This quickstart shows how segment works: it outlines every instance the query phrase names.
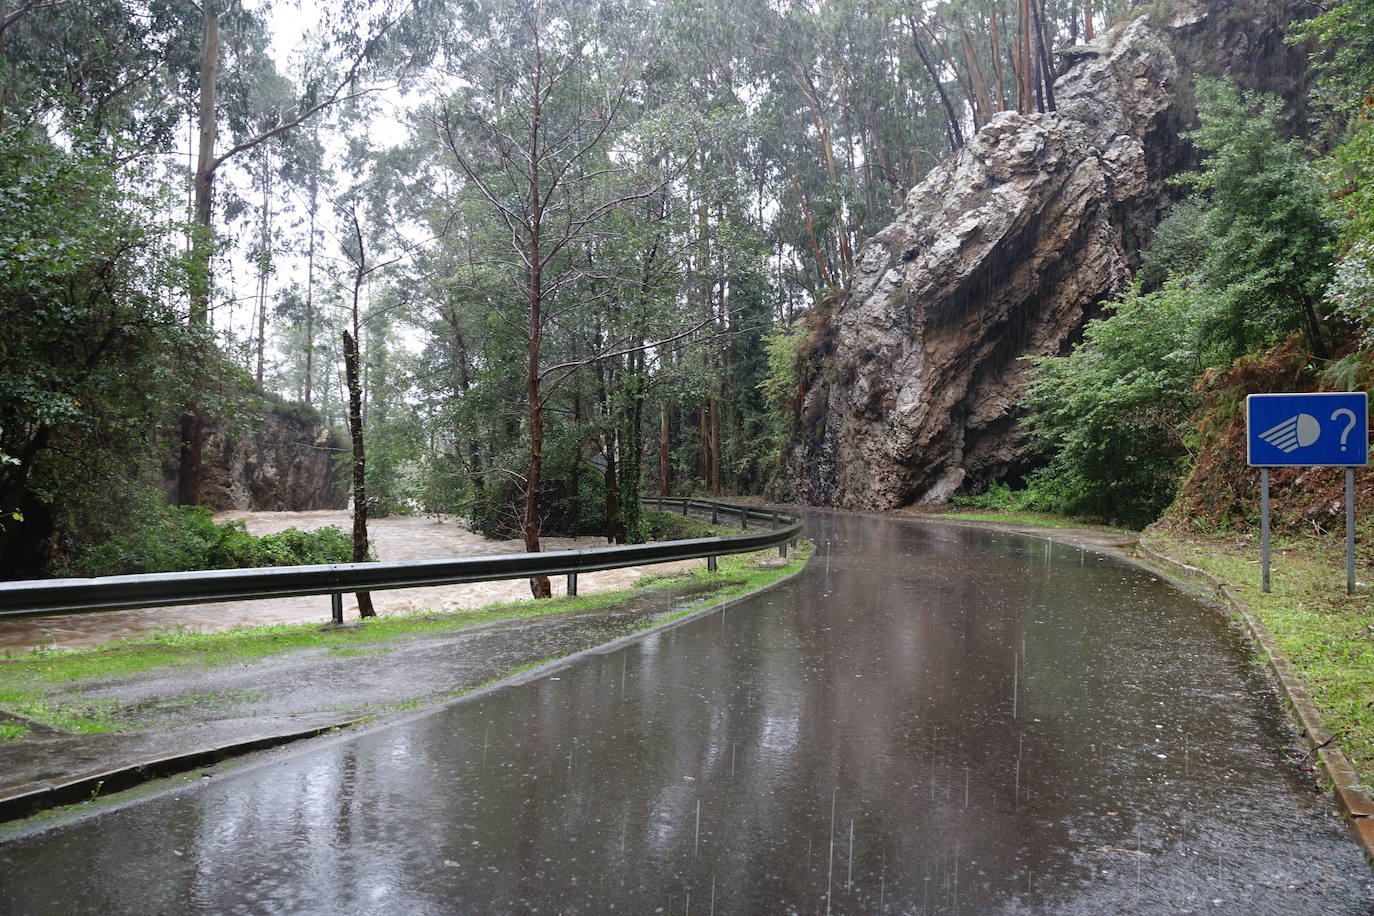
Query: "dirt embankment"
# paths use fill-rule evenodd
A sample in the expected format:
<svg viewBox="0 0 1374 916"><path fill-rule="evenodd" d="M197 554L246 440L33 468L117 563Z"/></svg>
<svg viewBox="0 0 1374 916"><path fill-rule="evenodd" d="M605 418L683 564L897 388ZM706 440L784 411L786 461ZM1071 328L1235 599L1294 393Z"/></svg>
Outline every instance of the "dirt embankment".
<svg viewBox="0 0 1374 916"><path fill-rule="evenodd" d="M1248 393L1341 390L1369 390L1374 384L1374 354L1347 354L1345 379L1337 379L1317 365L1295 338L1264 354L1242 358L1224 373L1203 376L1204 408L1199 417L1198 430L1201 446L1191 473L1163 522L1166 527L1205 533L1258 532L1259 519L1259 470L1247 465L1244 405ZM1344 530L1345 506L1344 471L1340 468L1273 468L1270 475L1273 529L1276 535L1302 536L1336 534ZM1374 562L1374 474L1364 467L1355 472L1357 536L1365 563Z"/></svg>

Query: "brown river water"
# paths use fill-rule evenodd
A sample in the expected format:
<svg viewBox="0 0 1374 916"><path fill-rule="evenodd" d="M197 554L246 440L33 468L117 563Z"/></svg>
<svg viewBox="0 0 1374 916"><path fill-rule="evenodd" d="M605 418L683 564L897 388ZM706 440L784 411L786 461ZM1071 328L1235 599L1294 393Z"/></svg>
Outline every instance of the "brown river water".
<svg viewBox="0 0 1374 916"><path fill-rule="evenodd" d="M260 624L324 622L329 619L329 596L307 596L266 600L200 604L0 622L0 652L23 652L42 646L54 648L81 648L176 628L207 632ZM368 522L375 555L382 561L435 559L524 552L522 540L491 540L469 531L461 517L389 517ZM374 605L380 614L473 608L494 602L529 598L528 580L521 579L373 592ZM292 528L312 529L334 524L347 532L352 522L346 509L302 512L225 511L214 516L217 522L242 520L253 535L264 535ZM705 565L702 559L650 566L608 570L579 575L578 588L580 593L629 587L648 571L660 572ZM544 538L545 550L589 549L607 546L604 537ZM345 618L357 617L356 601L345 595ZM564 576L553 577L554 595L564 594Z"/></svg>

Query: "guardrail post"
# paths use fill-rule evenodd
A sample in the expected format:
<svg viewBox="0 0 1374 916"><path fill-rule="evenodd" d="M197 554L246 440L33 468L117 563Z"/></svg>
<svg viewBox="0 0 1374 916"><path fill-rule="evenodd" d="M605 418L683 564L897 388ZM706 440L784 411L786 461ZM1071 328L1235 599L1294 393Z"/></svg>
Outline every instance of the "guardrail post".
<svg viewBox="0 0 1374 916"><path fill-rule="evenodd" d="M331 614L332 622L337 625L342 625L343 621L342 593L335 592L330 594L331 604Z"/></svg>
<svg viewBox="0 0 1374 916"><path fill-rule="evenodd" d="M717 570L717 557L713 555L707 556L707 570L713 572Z"/></svg>
<svg viewBox="0 0 1374 916"><path fill-rule="evenodd" d="M684 498L682 502L682 515L687 517L690 503L689 499Z"/></svg>
<svg viewBox="0 0 1374 916"><path fill-rule="evenodd" d="M748 515L747 510L743 505L740 510L741 529L748 530Z"/></svg>
<svg viewBox="0 0 1374 916"><path fill-rule="evenodd" d="M572 572L567 574L566 579L566 593L568 597L576 597L578 593L577 588L577 572Z"/></svg>
<svg viewBox="0 0 1374 916"><path fill-rule="evenodd" d="M787 557L788 546L787 542L783 542L779 547L779 556L783 558Z"/></svg>
<svg viewBox="0 0 1374 916"><path fill-rule="evenodd" d="M719 505L715 503L712 503L712 512L711 523L715 525L719 524Z"/></svg>
<svg viewBox="0 0 1374 916"><path fill-rule="evenodd" d="M772 528L776 530L779 526L779 515L777 511L772 512Z"/></svg>

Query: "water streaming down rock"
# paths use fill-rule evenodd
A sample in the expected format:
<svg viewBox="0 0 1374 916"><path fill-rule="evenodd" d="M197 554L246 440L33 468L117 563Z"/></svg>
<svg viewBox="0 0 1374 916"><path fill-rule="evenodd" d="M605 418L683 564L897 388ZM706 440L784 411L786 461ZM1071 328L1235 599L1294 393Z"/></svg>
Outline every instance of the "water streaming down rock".
<svg viewBox="0 0 1374 916"><path fill-rule="evenodd" d="M1149 235L1174 198L1166 179L1194 165L1196 154L1181 136L1195 121L1188 82L1195 73L1224 74L1250 87L1282 92L1301 121L1306 92L1303 54L1282 42L1285 23L1313 14L1296 0L1180 0L1150 22L1144 17L1110 31L1097 46L1069 49L1054 89L1059 109L1046 113L1002 112L993 116L962 150L931 170L906 199L902 212L862 250L843 301L816 338L820 364L804 394L798 431L788 453L789 495L810 504L875 509L945 501L953 492L1015 477L1028 470L1018 423L1027 367L1021 357L1064 353L1080 336L1085 321L1130 280Z"/></svg>
<svg viewBox="0 0 1374 916"><path fill-rule="evenodd" d="M1160 215L1164 169L1150 154L1161 146L1153 136L1168 129L1177 65L1165 42L1141 20L1109 35L1101 54L1083 58L1058 82L1059 111L1041 114L997 113L958 155L933 169L911 193L900 216L865 247L847 297L834 318L835 351L823 370L823 382L808 392L803 409L804 436L791 454L800 497L815 503L878 508L944 500L968 478L984 480L1004 475L1013 464L1018 440L1013 409L1025 380L1021 355L1058 353L1074 336L1096 304L1128 282L1135 250Z"/></svg>

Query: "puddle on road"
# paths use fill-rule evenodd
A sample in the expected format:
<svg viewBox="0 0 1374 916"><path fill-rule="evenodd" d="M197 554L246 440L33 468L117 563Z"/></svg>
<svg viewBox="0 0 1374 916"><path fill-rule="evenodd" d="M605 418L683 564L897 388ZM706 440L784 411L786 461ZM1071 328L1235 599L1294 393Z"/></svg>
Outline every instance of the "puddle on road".
<svg viewBox="0 0 1374 916"><path fill-rule="evenodd" d="M192 908L247 911L673 913L1147 913L1324 914L1368 912L1374 900L1369 871L1308 775L1281 754L1288 733L1243 640L1223 617L1141 570L1068 548L981 531L821 515L808 528L818 552L801 575L762 595L605 653L592 654L550 676L504 688L405 723L265 762L198 785L0 844L0 899L25 912L165 911Z"/></svg>

